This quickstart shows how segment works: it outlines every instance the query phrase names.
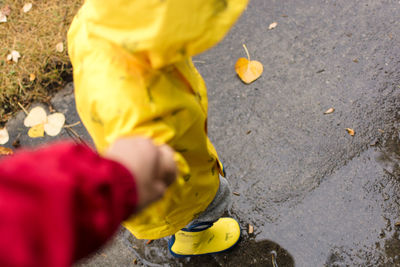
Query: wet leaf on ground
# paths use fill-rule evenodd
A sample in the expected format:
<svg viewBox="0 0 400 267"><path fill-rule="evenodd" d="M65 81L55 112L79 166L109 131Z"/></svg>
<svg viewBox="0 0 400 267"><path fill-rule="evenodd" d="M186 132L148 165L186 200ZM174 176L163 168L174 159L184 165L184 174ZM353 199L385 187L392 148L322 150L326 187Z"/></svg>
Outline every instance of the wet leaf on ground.
<svg viewBox="0 0 400 267"><path fill-rule="evenodd" d="M0 146L0 154L1 156L6 155L11 155L13 154L13 150L12 149Z"/></svg>
<svg viewBox="0 0 400 267"><path fill-rule="evenodd" d="M44 131L50 136L54 136L58 135L61 131L65 123L65 118L64 114L60 113L53 113L47 117L47 123L44 124Z"/></svg>
<svg viewBox="0 0 400 267"><path fill-rule="evenodd" d="M28 114L24 121L24 125L27 127L33 127L28 131L28 135L33 138L42 137L45 133L50 136L54 136L58 135L61 131L65 123L65 118L64 114L60 113L54 113L47 116L46 111L41 107L39 106L32 109Z"/></svg>
<svg viewBox="0 0 400 267"><path fill-rule="evenodd" d="M32 138L44 137L44 124L41 124L34 126L30 128L28 132L28 136Z"/></svg>
<svg viewBox="0 0 400 267"><path fill-rule="evenodd" d="M346 128L346 132L347 131L349 135L354 136L355 135L355 131L354 130L350 128Z"/></svg>
<svg viewBox="0 0 400 267"><path fill-rule="evenodd" d="M336 110L334 108L330 108L323 113L325 114L330 114L334 112Z"/></svg>
<svg viewBox="0 0 400 267"><path fill-rule="evenodd" d="M247 55L247 59L245 58L239 58L236 63L235 66L236 73L237 73L241 80L247 84L250 84L261 76L263 72L263 66L259 61L251 60L250 55L247 49L246 45L243 44L243 48L245 49Z"/></svg>
<svg viewBox="0 0 400 267"><path fill-rule="evenodd" d="M31 127L35 126L39 124L43 124L47 122L47 115L45 110L41 107L36 107L32 109L27 116L24 121L24 125L27 127Z"/></svg>
<svg viewBox="0 0 400 267"><path fill-rule="evenodd" d="M1 145L6 144L9 140L9 136L8 132L6 128L2 128L4 129L0 129L0 143Z"/></svg>
<svg viewBox="0 0 400 267"><path fill-rule="evenodd" d="M277 27L278 23L276 22L274 22L270 24L268 28L270 30L271 30Z"/></svg>

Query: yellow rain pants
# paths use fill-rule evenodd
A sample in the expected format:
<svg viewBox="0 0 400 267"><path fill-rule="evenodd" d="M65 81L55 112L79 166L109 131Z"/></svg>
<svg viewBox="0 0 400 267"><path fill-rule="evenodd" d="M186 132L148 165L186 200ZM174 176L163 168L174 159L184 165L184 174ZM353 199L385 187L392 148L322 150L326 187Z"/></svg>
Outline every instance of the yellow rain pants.
<svg viewBox="0 0 400 267"><path fill-rule="evenodd" d="M139 239L156 239L174 234L207 208L217 192L219 184L218 174L224 174L215 149L207 137L207 95L205 83L193 65L190 57L211 47L223 38L246 6L248 0L87 0L75 17L68 34L69 53L73 65L77 110L101 154L116 139L126 136L144 136L152 138L156 144L168 144L176 151L175 157L179 170L179 177L168 189L164 197L124 223L127 228Z"/></svg>

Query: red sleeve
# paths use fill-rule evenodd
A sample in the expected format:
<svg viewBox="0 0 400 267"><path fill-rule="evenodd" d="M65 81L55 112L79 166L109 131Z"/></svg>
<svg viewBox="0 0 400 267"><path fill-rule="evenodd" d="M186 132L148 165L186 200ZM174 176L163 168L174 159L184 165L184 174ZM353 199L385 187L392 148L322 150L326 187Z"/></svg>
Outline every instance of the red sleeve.
<svg viewBox="0 0 400 267"><path fill-rule="evenodd" d="M113 161L102 158L86 146L67 143L61 143L35 151L25 151L0 161L0 266L36 266L40 267L69 266L76 260L84 256L98 248L115 232L122 220L126 219L134 211L137 200L137 194L134 180L130 172L123 166Z"/></svg>

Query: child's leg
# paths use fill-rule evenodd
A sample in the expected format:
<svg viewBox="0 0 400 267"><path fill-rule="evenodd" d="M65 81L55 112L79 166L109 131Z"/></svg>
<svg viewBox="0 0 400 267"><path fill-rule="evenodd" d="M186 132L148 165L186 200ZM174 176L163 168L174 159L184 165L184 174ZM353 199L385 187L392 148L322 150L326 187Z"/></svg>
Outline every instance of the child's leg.
<svg viewBox="0 0 400 267"><path fill-rule="evenodd" d="M203 212L194 220L187 225L186 228L190 228L196 225L201 224L207 222L214 222L221 218L224 213L229 209L231 202L231 189L229 184L226 178L220 176L220 181L219 188L214 199L213 200L204 212Z"/></svg>
<svg viewBox="0 0 400 267"><path fill-rule="evenodd" d="M223 252L233 247L240 240L240 227L237 221L232 218L221 218L225 211L229 210L231 199L231 190L228 181L224 178L220 176L220 183L219 188L213 200L204 212L201 213L196 219L191 222L183 229L177 232L169 241L169 249L172 255L179 257L184 257Z"/></svg>

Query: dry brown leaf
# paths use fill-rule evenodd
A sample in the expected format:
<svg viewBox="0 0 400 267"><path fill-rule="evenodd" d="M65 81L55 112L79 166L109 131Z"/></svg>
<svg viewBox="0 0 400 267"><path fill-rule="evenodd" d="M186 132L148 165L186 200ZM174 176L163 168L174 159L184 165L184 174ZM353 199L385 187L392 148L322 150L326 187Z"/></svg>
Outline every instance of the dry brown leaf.
<svg viewBox="0 0 400 267"><path fill-rule="evenodd" d="M274 22L270 24L268 28L270 30L271 30L277 27L278 23L276 22Z"/></svg>
<svg viewBox="0 0 400 267"><path fill-rule="evenodd" d="M33 3L26 3L23 7L23 12L26 13L30 11L31 10L33 5L31 4Z"/></svg>
<svg viewBox="0 0 400 267"><path fill-rule="evenodd" d="M4 129L0 129L0 143L1 145L6 144L9 140L9 136L8 132L6 128L2 128Z"/></svg>
<svg viewBox="0 0 400 267"><path fill-rule="evenodd" d="M63 42L59 42L56 46L56 51L60 53L62 53L64 51L64 47Z"/></svg>
<svg viewBox="0 0 400 267"><path fill-rule="evenodd" d="M0 155L11 155L13 154L13 150L12 149L0 146Z"/></svg>
<svg viewBox="0 0 400 267"><path fill-rule="evenodd" d="M248 226L248 232L249 234L253 234L254 232L254 228L250 223Z"/></svg>
<svg viewBox="0 0 400 267"><path fill-rule="evenodd" d="M354 136L355 135L355 131L354 130L350 128L346 128L346 132L347 131L349 135Z"/></svg>
<svg viewBox="0 0 400 267"><path fill-rule="evenodd" d="M28 136L32 138L34 138L43 137L44 135L44 125L42 124L38 124L40 125L33 126L28 132Z"/></svg>
<svg viewBox="0 0 400 267"><path fill-rule="evenodd" d="M36 78L35 74L31 73L29 77L29 79L31 82L35 80Z"/></svg>
<svg viewBox="0 0 400 267"><path fill-rule="evenodd" d="M250 57L249 53L246 46L244 44L243 46L246 52L248 58L239 58L235 65L235 68L236 72L242 81L246 83L246 84L250 84L261 76L263 72L263 65L258 61L251 60Z"/></svg>
<svg viewBox="0 0 400 267"><path fill-rule="evenodd" d="M330 108L323 113L325 114L330 114L334 112L336 110L334 108Z"/></svg>

